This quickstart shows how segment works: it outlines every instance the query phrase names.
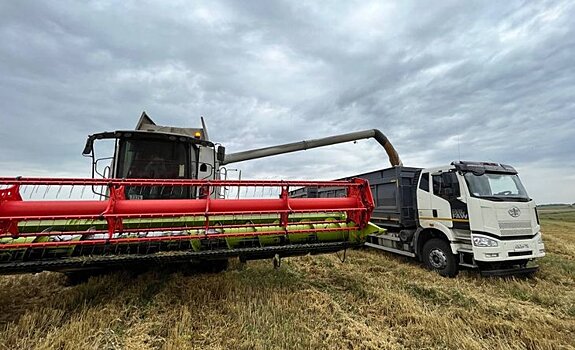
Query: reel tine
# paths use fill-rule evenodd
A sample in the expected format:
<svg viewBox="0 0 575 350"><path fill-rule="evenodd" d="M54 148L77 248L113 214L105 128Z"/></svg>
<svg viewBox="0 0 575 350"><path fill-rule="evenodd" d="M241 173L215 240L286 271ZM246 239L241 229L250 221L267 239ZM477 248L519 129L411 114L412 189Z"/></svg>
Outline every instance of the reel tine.
<svg viewBox="0 0 575 350"><path fill-rule="evenodd" d="M44 192L43 199L45 199L48 192L51 186L52 185L47 185L45 190Z"/></svg>

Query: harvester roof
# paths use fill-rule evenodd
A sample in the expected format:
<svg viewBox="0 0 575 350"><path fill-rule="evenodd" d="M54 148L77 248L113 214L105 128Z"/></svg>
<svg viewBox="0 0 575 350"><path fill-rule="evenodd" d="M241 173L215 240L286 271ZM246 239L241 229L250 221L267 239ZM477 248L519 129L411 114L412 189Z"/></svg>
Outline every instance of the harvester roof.
<svg viewBox="0 0 575 350"><path fill-rule="evenodd" d="M207 134L204 128L187 128L157 125L144 111L141 116L136 126L135 130L142 131L152 132L156 132L179 135L195 138L203 140L207 140Z"/></svg>

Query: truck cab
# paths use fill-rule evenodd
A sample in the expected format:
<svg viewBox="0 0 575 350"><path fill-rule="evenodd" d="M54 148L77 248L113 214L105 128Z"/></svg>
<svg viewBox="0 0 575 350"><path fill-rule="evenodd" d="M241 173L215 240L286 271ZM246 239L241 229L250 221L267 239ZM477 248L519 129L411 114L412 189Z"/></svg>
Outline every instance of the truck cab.
<svg viewBox="0 0 575 350"><path fill-rule="evenodd" d="M417 211L420 231L439 231L450 243L452 253L459 257L460 265L478 267L488 274L502 272L514 266L526 268L527 262L545 255L535 203L528 195L519 178L517 171L509 165L480 162L463 162L459 161L445 167L426 169L422 169L417 188ZM436 259L436 266L441 266L445 264L441 256ZM434 254L431 250L428 254Z"/></svg>

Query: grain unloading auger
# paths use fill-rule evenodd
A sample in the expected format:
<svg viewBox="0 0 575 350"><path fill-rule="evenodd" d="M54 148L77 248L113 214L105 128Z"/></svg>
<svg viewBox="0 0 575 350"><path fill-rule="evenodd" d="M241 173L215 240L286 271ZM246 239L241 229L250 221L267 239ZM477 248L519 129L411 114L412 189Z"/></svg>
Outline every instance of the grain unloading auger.
<svg viewBox="0 0 575 350"><path fill-rule="evenodd" d="M333 252L363 244L364 236L379 229L369 224L374 202L366 180L340 181L243 181L160 179L98 179L0 178L0 274L43 271L70 271L118 265L167 262L216 261L237 255L244 260L318 253ZM290 189L304 186L322 189L333 188L339 191L345 188L345 196L338 198L290 198ZM191 193L197 190L202 194L195 199L128 199L125 193ZM251 198L233 199L211 198L211 194L223 188L235 188ZM106 194L106 200L98 200L92 192L96 187Z"/></svg>

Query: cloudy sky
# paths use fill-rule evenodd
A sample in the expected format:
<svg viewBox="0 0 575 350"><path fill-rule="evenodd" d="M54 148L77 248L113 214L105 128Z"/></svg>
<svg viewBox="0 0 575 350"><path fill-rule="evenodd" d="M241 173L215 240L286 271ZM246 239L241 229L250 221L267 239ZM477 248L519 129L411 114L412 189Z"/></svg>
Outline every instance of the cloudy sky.
<svg viewBox="0 0 575 350"><path fill-rule="evenodd" d="M575 202L575 5L574 1L440 1L436 2L302 1L20 1L0 0L0 175L90 176L90 162L80 155L87 134L134 127L143 109L160 125L200 126L200 115L206 118L211 139L224 144L229 152L371 128L381 129L396 147L406 166L439 166L457 159L493 161L512 164L519 170L529 192L538 202ZM327 179L387 167L387 157L376 142L368 140L239 164L246 178Z"/></svg>

